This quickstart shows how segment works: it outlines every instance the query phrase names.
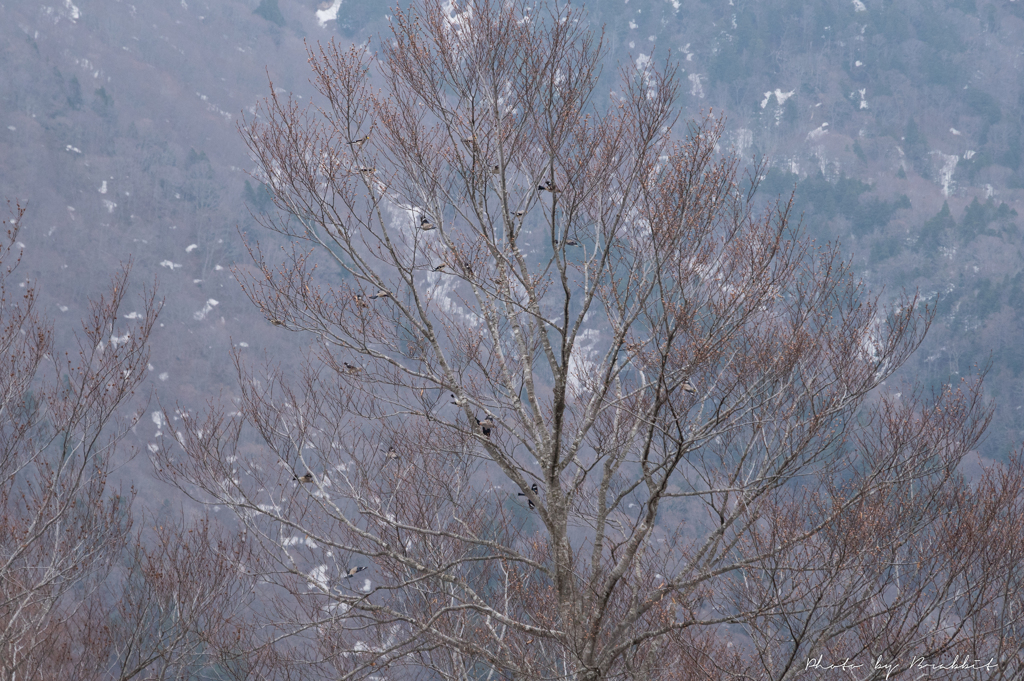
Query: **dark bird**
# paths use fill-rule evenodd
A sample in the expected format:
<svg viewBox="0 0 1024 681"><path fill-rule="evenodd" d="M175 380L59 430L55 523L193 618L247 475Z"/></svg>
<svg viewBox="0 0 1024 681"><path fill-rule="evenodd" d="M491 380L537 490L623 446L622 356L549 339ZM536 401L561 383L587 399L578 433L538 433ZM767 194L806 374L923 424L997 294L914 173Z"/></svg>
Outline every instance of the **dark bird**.
<svg viewBox="0 0 1024 681"><path fill-rule="evenodd" d="M452 392L450 396L451 400L450 404L457 406L462 406L466 403L466 399L460 399L455 396Z"/></svg>
<svg viewBox="0 0 1024 681"><path fill-rule="evenodd" d="M387 291L381 288L376 294L369 296L369 300L375 300L381 298L391 297L391 294Z"/></svg>
<svg viewBox="0 0 1024 681"><path fill-rule="evenodd" d="M276 319L270 319L271 323L276 326L283 326L284 324L285 323L280 320Z"/></svg>
<svg viewBox="0 0 1024 681"><path fill-rule="evenodd" d="M347 570L344 578L347 579L366 569L366 566L355 566L357 567L352 567Z"/></svg>
<svg viewBox="0 0 1024 681"><path fill-rule="evenodd" d="M464 269L467 274L472 275L474 274L472 266L472 262L467 261L463 263Z"/></svg>
<svg viewBox="0 0 1024 681"><path fill-rule="evenodd" d="M360 166L359 171L360 173L369 174L373 174L376 170L375 168L361 167Z"/></svg>
<svg viewBox="0 0 1024 681"><path fill-rule="evenodd" d="M307 473L301 476L293 476L293 480L297 481L301 483L314 483L314 477L311 472L307 472Z"/></svg>
<svg viewBox="0 0 1024 681"><path fill-rule="evenodd" d="M492 417L489 414L484 420L476 419L477 424L481 431L484 436L490 437L491 431L495 424Z"/></svg>
<svg viewBox="0 0 1024 681"><path fill-rule="evenodd" d="M435 229L435 225L424 215L420 215L420 229L423 231L429 231Z"/></svg>
<svg viewBox="0 0 1024 681"><path fill-rule="evenodd" d="M688 379L685 379L681 387L683 391L689 393L693 394L697 393L697 390Z"/></svg>
<svg viewBox="0 0 1024 681"><path fill-rule="evenodd" d="M351 364L347 362L343 362L343 366L346 372L350 374L355 374L360 372L361 368L357 366Z"/></svg>
<svg viewBox="0 0 1024 681"><path fill-rule="evenodd" d="M535 495L539 495L539 486L534 482L531 486L531 490ZM534 510L535 506L534 502L528 498L527 498L529 509ZM520 492L517 496L527 496L524 492Z"/></svg>
<svg viewBox="0 0 1024 681"><path fill-rule="evenodd" d="M564 246L578 246L580 245L578 241L574 239L567 239L562 242Z"/></svg>
<svg viewBox="0 0 1024 681"><path fill-rule="evenodd" d="M369 133L363 137L355 140L348 141L348 145L352 146L358 149L366 142L367 142L370 136Z"/></svg>
<svg viewBox="0 0 1024 681"><path fill-rule="evenodd" d="M500 167L497 163L491 168L491 173L496 175L500 173Z"/></svg>
<svg viewBox="0 0 1024 681"><path fill-rule="evenodd" d="M538 191L548 191L554 193L562 191L557 188L554 182L549 179L544 182L544 184L538 186Z"/></svg>

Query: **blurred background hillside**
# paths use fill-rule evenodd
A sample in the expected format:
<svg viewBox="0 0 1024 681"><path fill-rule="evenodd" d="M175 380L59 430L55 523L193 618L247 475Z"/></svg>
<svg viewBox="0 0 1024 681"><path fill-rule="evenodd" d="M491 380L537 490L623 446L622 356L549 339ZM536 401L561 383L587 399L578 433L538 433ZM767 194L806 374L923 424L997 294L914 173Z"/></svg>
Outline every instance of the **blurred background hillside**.
<svg viewBox="0 0 1024 681"><path fill-rule="evenodd" d="M615 89L619 64L672 58L682 71L684 118L710 110L728 116L728 143L745 158L768 156L771 168L761 188L764 199L796 190L794 209L814 239L840 242L866 285L887 299L904 289L919 289L939 312L925 345L908 366L907 378L932 388L990 365L986 395L998 405L982 455L1000 461L1024 439L1024 255L1021 230L1024 193L1024 1L602 0L587 6L594 25L605 29L607 91ZM131 4L125 0L56 0L49 5L20 0L0 5L0 196L26 202L22 275L36 282L45 312L68 334L121 261L134 260L133 280L140 285L156 282L166 303L153 341L150 412L160 405L199 409L210 399L231 398L236 385L228 348L288 365L313 341L269 325L239 290L231 269L250 267L244 242L277 243L255 227L249 212L267 210L270 202L261 185L247 174L253 166L236 127L273 85L308 102L311 92L305 48L330 39L373 46L387 33L387 0L229 0ZM162 424L156 415L136 428L137 446L144 453ZM146 491L148 460L135 463L136 486Z"/></svg>

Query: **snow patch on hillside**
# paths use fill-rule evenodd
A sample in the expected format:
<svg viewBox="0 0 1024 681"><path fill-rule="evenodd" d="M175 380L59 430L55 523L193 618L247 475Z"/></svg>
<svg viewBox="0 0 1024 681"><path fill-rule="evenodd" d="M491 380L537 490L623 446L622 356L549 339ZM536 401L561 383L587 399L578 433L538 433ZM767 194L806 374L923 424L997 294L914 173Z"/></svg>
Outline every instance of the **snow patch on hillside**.
<svg viewBox="0 0 1024 681"><path fill-rule="evenodd" d="M282 539L282 546L289 547L287 546L304 545L313 548L318 548L316 542L311 538L307 536L300 536L296 535Z"/></svg>
<svg viewBox="0 0 1024 681"><path fill-rule="evenodd" d="M820 138L829 132L826 128L830 125L826 122L821 124L818 128L809 132L806 138L808 140L815 140Z"/></svg>
<svg viewBox="0 0 1024 681"><path fill-rule="evenodd" d="M454 38L461 38L468 29L468 25L472 18L472 8L468 7L464 10L460 10L453 0L447 0L441 9L448 22L449 27Z"/></svg>
<svg viewBox="0 0 1024 681"><path fill-rule="evenodd" d="M385 206L392 225L409 226L409 237L413 239L419 230L419 219L420 215L426 215L427 211L422 210L411 204L403 203L398 197L385 193L387 201Z"/></svg>
<svg viewBox="0 0 1024 681"><path fill-rule="evenodd" d="M739 128L730 135L731 139L731 145L737 154L741 156L753 145L753 132L745 128Z"/></svg>
<svg viewBox="0 0 1024 681"><path fill-rule="evenodd" d="M219 108L219 107L209 101L209 97L197 91L196 94L199 98L202 101L206 104L207 110L224 117L230 123L234 118L232 114Z"/></svg>
<svg viewBox="0 0 1024 681"><path fill-rule="evenodd" d="M42 12L53 19L54 23L58 23L62 19L66 19L75 24L77 20L82 16L79 8L73 4L72 0L65 0L63 9L51 7L43 7Z"/></svg>
<svg viewBox="0 0 1024 681"><path fill-rule="evenodd" d="M328 576L329 574L327 565L321 565L316 567L307 575L308 579L307 585L311 589L319 589L325 592L328 591Z"/></svg>
<svg viewBox="0 0 1024 681"><path fill-rule="evenodd" d="M644 53L640 53L636 60L636 69L641 74L647 89L646 95L649 100L656 96L656 82L652 74L652 70L651 66L652 58Z"/></svg>
<svg viewBox="0 0 1024 681"><path fill-rule="evenodd" d="M318 10L316 13L317 20L321 28L326 27L327 21L336 20L338 12L342 3L342 0L334 0L332 4L327 8Z"/></svg>
<svg viewBox="0 0 1024 681"><path fill-rule="evenodd" d="M198 321L205 319L208 314L213 310L213 308L219 304L219 302L212 298L207 300L204 306L201 310L194 313L194 318Z"/></svg>
<svg viewBox="0 0 1024 681"><path fill-rule="evenodd" d="M702 100L705 96L701 82L702 80L702 76L698 74L692 73L688 75L688 79L691 84L691 96L694 96Z"/></svg>
<svg viewBox="0 0 1024 681"><path fill-rule="evenodd" d="M955 183L953 179L955 168L959 160L959 156L955 155L947 155L939 151L932 151L930 154L938 157L942 164L937 173L937 181L942 188L942 192L944 197L948 198L951 190L955 188Z"/></svg>
<svg viewBox="0 0 1024 681"><path fill-rule="evenodd" d="M780 87L775 90L764 93L764 98L761 102L760 105L762 109L766 108L773 94L776 98L778 105L780 106L784 105L786 101L795 94L795 90L787 92L783 92Z"/></svg>
<svg viewBox="0 0 1024 681"><path fill-rule="evenodd" d="M595 329L585 329L578 334L577 341L570 356L567 377L568 386L574 395L579 395L587 389L588 378L592 375L597 366L591 359L596 355L596 344L600 337L599 331Z"/></svg>

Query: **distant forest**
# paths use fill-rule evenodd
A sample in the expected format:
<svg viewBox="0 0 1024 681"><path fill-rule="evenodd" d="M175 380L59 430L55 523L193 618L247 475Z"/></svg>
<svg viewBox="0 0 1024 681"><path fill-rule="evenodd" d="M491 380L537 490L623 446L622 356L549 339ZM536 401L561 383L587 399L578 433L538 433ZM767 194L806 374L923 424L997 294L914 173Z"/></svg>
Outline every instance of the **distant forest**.
<svg viewBox="0 0 1024 681"><path fill-rule="evenodd" d="M1018 215L1024 193L1024 95L1019 74L1024 65L1024 2L719 1L631 2L588 4L592 26L602 28L606 56L600 92L613 90L620 64L669 59L681 70L683 118L711 110L727 117L726 141L745 158L770 158L760 197L767 201L795 190L794 211L817 240L839 242L868 287L887 296L915 288L937 306L937 318L921 352L910 362L908 377L930 385L987 369L986 394L998 407L982 453L1000 460L1024 438L1023 259ZM268 74L280 93L310 98L305 49L331 37L374 46L387 36L386 2L343 3L335 18L320 23L312 2L252 0L226 3L186 2L163 7L74 5L44 9L30 3L9 3L1 10L3 41L0 51L0 149L6 162L0 173L0 193L28 203L34 228L23 235L26 263L44 285L39 293L54 306L82 305L89 277L133 256L136 276L158 279L167 301L164 340L157 329L154 365L170 378L153 384L164 400L216 393L230 385L218 359L231 338L256 346L289 348L306 343L261 327L239 295L228 268L247 263L244 244L257 239L249 213L271 208L235 128L268 91ZM195 318L211 299L219 302L216 315Z"/></svg>

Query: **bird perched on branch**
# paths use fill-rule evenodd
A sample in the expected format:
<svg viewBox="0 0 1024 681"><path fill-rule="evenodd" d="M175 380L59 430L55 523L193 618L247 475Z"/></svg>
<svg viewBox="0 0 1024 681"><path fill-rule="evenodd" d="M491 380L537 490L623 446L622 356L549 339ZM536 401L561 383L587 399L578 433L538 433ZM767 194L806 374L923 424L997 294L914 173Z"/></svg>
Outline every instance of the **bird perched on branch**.
<svg viewBox="0 0 1024 681"><path fill-rule="evenodd" d="M533 483L530 489L535 495L539 495L539 488L537 484ZM534 510L535 506L534 502L528 498L527 498L529 509ZM527 496L525 492L521 492L516 495L525 497Z"/></svg>
<svg viewBox="0 0 1024 681"><path fill-rule="evenodd" d="M543 184L538 186L538 191L547 191L552 193L556 193L562 191L558 189L553 181L549 179L544 182Z"/></svg>
<svg viewBox="0 0 1024 681"><path fill-rule="evenodd" d="M429 231L435 229L435 225L424 215L420 215L420 229L423 231Z"/></svg>
<svg viewBox="0 0 1024 681"><path fill-rule="evenodd" d="M351 146L358 150L365 142L367 142L370 136L369 133L363 137L355 140L351 140L346 143Z"/></svg>
<svg viewBox="0 0 1024 681"><path fill-rule="evenodd" d="M491 173L497 175L500 173L500 167L498 164L494 164L491 170Z"/></svg>
<svg viewBox="0 0 1024 681"><path fill-rule="evenodd" d="M351 374L356 374L360 372L361 368L357 366L351 364L347 362L343 362L343 366L346 373Z"/></svg>
<svg viewBox="0 0 1024 681"><path fill-rule="evenodd" d="M578 246L580 245L578 241L574 239L565 239L562 243L563 245L568 246Z"/></svg>
<svg viewBox="0 0 1024 681"><path fill-rule="evenodd" d="M524 216L527 212L525 209L524 210L520 210L513 213L514 216L520 218Z"/></svg>
<svg viewBox="0 0 1024 681"><path fill-rule="evenodd" d="M440 272L447 268L448 267L447 263L443 262L438 265L431 270L434 272Z"/></svg>
<svg viewBox="0 0 1024 681"><path fill-rule="evenodd" d="M359 172L365 174L371 174L375 173L376 169L375 168L361 167L360 166L359 171Z"/></svg>
<svg viewBox="0 0 1024 681"><path fill-rule="evenodd" d="M387 291L381 288L376 294L369 296L369 299L374 300L381 298L391 297L391 294Z"/></svg>
<svg viewBox="0 0 1024 681"><path fill-rule="evenodd" d="M681 387L683 391L689 393L693 394L697 393L697 389L693 386L689 379L685 379L682 384Z"/></svg>
<svg viewBox="0 0 1024 681"><path fill-rule="evenodd" d="M467 403L465 398L461 399L457 398L455 394L452 392L450 396L451 400L450 404L457 406L462 406Z"/></svg>
<svg viewBox="0 0 1024 681"><path fill-rule="evenodd" d="M385 457L385 463L392 460L396 460L400 457L395 447L393 445L389 447Z"/></svg>
<svg viewBox="0 0 1024 681"><path fill-rule="evenodd" d="M313 483L315 479L311 472L308 472L301 476L293 476L293 480L297 481L300 483Z"/></svg>
<svg viewBox="0 0 1024 681"><path fill-rule="evenodd" d="M490 437L491 431L495 425L492 416L487 415L484 420L476 419L477 424L481 431L484 436Z"/></svg>
<svg viewBox="0 0 1024 681"><path fill-rule="evenodd" d="M347 570L344 578L347 579L366 569L366 566L355 566L357 567L352 567Z"/></svg>

